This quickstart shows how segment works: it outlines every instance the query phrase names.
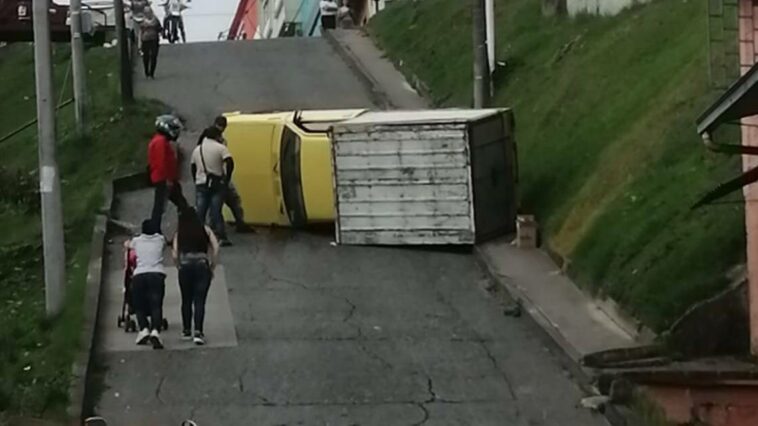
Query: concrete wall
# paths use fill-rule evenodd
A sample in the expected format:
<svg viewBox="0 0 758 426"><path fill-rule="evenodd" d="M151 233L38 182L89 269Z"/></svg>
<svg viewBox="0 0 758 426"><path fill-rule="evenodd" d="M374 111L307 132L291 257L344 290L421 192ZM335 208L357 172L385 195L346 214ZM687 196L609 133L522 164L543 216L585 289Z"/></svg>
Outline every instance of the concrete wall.
<svg viewBox="0 0 758 426"><path fill-rule="evenodd" d="M745 209L747 240L747 260L748 266L749 296L751 300L750 313L750 322L752 331L751 344L753 354L758 354L758 304L756 300L758 296L758 205L754 203L745 203ZM746 73L758 58L758 2L751 0L740 0L739 7L739 31L740 59L741 73ZM742 145L758 146L758 116L753 116L742 120ZM744 197L748 200L758 199L758 183L744 187ZM758 166L758 156L743 156L743 166L745 170Z"/></svg>
<svg viewBox="0 0 758 426"><path fill-rule="evenodd" d="M711 426L753 426L758 425L758 383L752 382L742 382L738 384L719 384L700 386L653 385L647 388L647 394L664 409L669 421L675 424L703 424Z"/></svg>
<svg viewBox="0 0 758 426"><path fill-rule="evenodd" d="M634 5L647 2L650 0L566 0L566 10L570 16L575 16L580 14L584 14L608 16L616 15L625 9Z"/></svg>

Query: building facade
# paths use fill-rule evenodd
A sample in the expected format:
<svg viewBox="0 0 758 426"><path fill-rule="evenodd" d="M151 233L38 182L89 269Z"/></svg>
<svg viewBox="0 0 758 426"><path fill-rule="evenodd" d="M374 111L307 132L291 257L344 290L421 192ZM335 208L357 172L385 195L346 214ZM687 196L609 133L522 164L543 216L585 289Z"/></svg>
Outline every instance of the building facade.
<svg viewBox="0 0 758 426"><path fill-rule="evenodd" d="M282 37L304 37L321 36L319 0L240 0L240 1L227 38L231 40L244 39L264 39ZM337 0L338 3L346 2L350 8L354 23L358 26L362 26L374 15L381 11L391 0Z"/></svg>

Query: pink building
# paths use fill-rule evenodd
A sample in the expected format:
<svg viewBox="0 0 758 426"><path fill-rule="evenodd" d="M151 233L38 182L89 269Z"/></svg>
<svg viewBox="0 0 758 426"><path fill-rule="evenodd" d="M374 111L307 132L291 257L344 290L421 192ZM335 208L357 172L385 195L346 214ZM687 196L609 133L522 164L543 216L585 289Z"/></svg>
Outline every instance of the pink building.
<svg viewBox="0 0 758 426"><path fill-rule="evenodd" d="M675 380L648 380L649 395L663 407L669 419L678 424L705 424L713 426L749 426L758 425L758 369L755 364L747 363L735 368L736 363L727 362L717 365L701 364L697 374L681 372ZM718 126L731 122L742 122L742 148L738 148L744 154L752 147L756 147L750 155L743 155L743 171L747 172L758 165L758 127L758 0L737 0L738 12L739 55L741 76L708 110L698 121L698 130L707 146L715 151L724 150L719 144L735 144L735 141L725 141L713 140L713 133ZM745 203L749 303L751 339L750 345L753 355L758 356L758 203ZM739 185L745 185L742 189L746 200L758 200L758 173L745 173L734 189L739 189Z"/></svg>

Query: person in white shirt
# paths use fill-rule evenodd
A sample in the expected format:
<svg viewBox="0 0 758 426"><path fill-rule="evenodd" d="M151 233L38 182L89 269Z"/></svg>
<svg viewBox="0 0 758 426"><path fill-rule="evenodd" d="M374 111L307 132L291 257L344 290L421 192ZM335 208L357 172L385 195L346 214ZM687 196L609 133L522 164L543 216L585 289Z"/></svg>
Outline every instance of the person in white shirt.
<svg viewBox="0 0 758 426"><path fill-rule="evenodd" d="M150 0L128 0L124 2L124 4L128 11L131 19L134 33L134 37L136 44L136 50L142 55L142 41L141 26L145 19L145 10L150 7Z"/></svg>
<svg viewBox="0 0 758 426"><path fill-rule="evenodd" d="M320 6L321 24L323 30L330 30L336 28L336 21L339 8L338 4L333 0L320 0Z"/></svg>
<svg viewBox="0 0 758 426"><path fill-rule="evenodd" d="M163 253L166 246L165 238L161 235L159 227L151 218L143 221L141 234L125 242L125 247L134 251L136 258L136 267L133 272L131 288L132 304L136 314L139 330L136 342L139 346L151 342L154 349L163 349L163 344L159 334L163 323L163 311L162 306L165 293L165 272L163 264Z"/></svg>
<svg viewBox="0 0 758 426"><path fill-rule="evenodd" d="M162 5L165 11L164 24L164 29L166 33L164 37L172 43L178 40L178 35L174 32L178 30L181 37L182 42L186 44L186 37L184 25L183 23L182 12L189 7L184 0L168 0Z"/></svg>
<svg viewBox="0 0 758 426"><path fill-rule="evenodd" d="M206 222L206 217L210 215L210 226L220 241L222 246L232 245L226 235L223 217L221 212L224 202L228 185L234 169L234 163L230 151L222 142L223 138L219 129L213 127L206 129L205 137L192 153L191 162L191 170L196 186L196 209L202 224Z"/></svg>
<svg viewBox="0 0 758 426"><path fill-rule="evenodd" d="M340 7L338 15L340 26L340 28L345 29L351 29L355 26L353 17L352 16L352 12L347 2L343 0L343 5Z"/></svg>

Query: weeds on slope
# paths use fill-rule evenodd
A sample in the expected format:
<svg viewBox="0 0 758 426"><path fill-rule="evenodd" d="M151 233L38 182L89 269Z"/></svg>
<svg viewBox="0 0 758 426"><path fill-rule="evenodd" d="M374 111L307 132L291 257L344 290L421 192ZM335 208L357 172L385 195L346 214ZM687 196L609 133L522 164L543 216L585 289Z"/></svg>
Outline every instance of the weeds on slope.
<svg viewBox="0 0 758 426"><path fill-rule="evenodd" d="M716 293L726 285L726 272L744 260L744 221L742 205L722 205L691 212L688 207L715 184L739 173L740 159L707 154L697 134L693 123L714 97L708 81L708 50L705 0L659 0L630 9L615 17L542 17L539 2L528 0L496 1L497 59L506 62L505 68L497 70L495 105L514 107L520 162L520 187L522 211L536 214L548 246L570 262L572 276L583 286L598 293L609 295L655 330L664 329L695 302ZM472 56L469 3L455 0L429 0L421 2L395 2L370 22L372 35L405 73L422 79L438 106L471 106Z"/></svg>
<svg viewBox="0 0 758 426"><path fill-rule="evenodd" d="M102 203L103 186L116 173L141 170L144 163L145 149L159 106L149 103L138 103L126 110L119 107L117 50L94 48L86 51L88 83L91 97L90 119L91 135L83 138L74 135L73 109L69 107L58 110L58 158L63 196L67 265L66 303L63 313L52 321L46 318L45 312L37 170L37 149L36 126L31 127L0 143L0 157L3 161L0 177L0 221L3 225L0 237L0 333L0 417L14 415L59 419L64 417L72 363L78 349L90 241L94 217ZM3 83L0 87L0 137L11 132L35 117L33 55L31 44L17 44L4 47L0 67ZM67 81L68 45L55 45L55 82L59 100L71 98L71 83Z"/></svg>

